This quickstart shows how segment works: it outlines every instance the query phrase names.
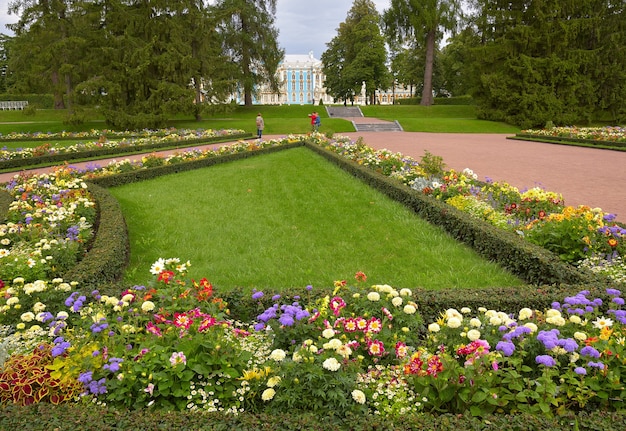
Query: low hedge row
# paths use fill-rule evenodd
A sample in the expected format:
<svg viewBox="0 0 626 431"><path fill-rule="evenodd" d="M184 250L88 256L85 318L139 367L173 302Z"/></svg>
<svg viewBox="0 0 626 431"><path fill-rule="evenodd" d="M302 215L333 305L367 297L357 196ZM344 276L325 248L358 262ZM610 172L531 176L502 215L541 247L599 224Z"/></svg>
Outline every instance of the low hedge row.
<svg viewBox="0 0 626 431"><path fill-rule="evenodd" d="M121 156L136 153L144 153L151 150L173 149L193 147L199 145L214 143L229 142L234 140L251 138L252 134L238 134L225 137L219 137L205 138L182 141L170 141L139 145L122 145L111 148L95 148L87 150L70 153L64 153L48 154L40 156L0 161L0 170L22 168L29 166L34 166L55 164L75 160L92 159L103 158L109 156Z"/></svg>
<svg viewBox="0 0 626 431"><path fill-rule="evenodd" d="M407 431L430 430L448 431L469 430L514 431L569 430L590 431L594 430L619 431L626 429L626 413L589 412L585 413L566 412L561 416L550 418L545 416L525 414L507 415L489 415L482 418L462 415L442 414L404 415L400 418L386 418L370 415L354 415L347 417L326 416L322 417L309 413L261 414L245 413L238 415L226 415L222 413L168 412L148 409L129 411L120 411L105 407L86 404L68 404L56 406L48 404L37 404L25 407L6 405L0 413L0 429L27 429L31 431L42 431L75 429L85 431L133 430L140 431L174 429L182 431L266 431L270 430L293 431L305 430L310 431L344 430L359 431Z"/></svg>

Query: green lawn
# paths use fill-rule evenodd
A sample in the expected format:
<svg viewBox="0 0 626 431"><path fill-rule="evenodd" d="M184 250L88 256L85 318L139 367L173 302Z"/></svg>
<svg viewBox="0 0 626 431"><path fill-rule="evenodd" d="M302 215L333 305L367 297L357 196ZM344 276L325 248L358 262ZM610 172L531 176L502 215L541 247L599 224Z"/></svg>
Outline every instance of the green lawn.
<svg viewBox="0 0 626 431"><path fill-rule="evenodd" d="M303 287L307 285L329 286L338 279L352 280L356 271L363 271L371 284L389 284L395 287L458 288L522 285L523 283L493 263L483 260L469 248L458 243L399 204L390 200L305 148L297 148L200 170L173 175L111 189L121 204L127 220L131 241L131 263L126 279L132 283L144 283L149 277L149 265L159 258L178 257L192 262L190 274L193 278L207 277L218 289Z"/></svg>

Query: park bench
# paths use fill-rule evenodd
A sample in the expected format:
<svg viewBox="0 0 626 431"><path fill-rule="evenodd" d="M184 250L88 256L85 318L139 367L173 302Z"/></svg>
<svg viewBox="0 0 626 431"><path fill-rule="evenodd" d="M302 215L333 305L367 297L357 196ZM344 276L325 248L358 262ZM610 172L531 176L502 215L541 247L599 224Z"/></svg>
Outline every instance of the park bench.
<svg viewBox="0 0 626 431"><path fill-rule="evenodd" d="M0 101L0 110L22 110L28 105L28 101Z"/></svg>

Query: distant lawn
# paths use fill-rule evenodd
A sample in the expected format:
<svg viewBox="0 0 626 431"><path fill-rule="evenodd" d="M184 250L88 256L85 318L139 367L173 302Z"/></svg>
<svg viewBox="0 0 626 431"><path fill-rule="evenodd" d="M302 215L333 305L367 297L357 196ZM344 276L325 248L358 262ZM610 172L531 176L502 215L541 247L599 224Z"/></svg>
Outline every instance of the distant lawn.
<svg viewBox="0 0 626 431"><path fill-rule="evenodd" d="M126 276L127 283L144 283L150 277L149 266L159 258L178 257L192 262L190 274L195 280L206 276L218 289L229 290L238 286L247 289L301 287L308 285L329 287L338 279L352 280L356 271L364 271L370 284L389 284L395 287L458 288L523 285L521 281L495 264L484 260L468 247L460 244L439 229L422 220L401 205L387 198L305 148L297 148L199 170L172 175L111 189L112 193L121 203L129 228L131 243L131 264Z"/></svg>
<svg viewBox="0 0 626 431"><path fill-rule="evenodd" d="M321 114L322 120L321 133L343 133L355 131L350 121L328 117L324 106L302 105L259 105L251 107L237 106L233 109L203 116L202 121L196 121L189 115L176 115L169 121L168 126L183 129L209 128L216 129L241 129L250 133L256 132L254 119L259 111L264 116L266 125L265 135L282 135L306 133L310 131L309 115L314 109ZM428 107L416 105L374 105L376 106L360 106L365 116L400 122L405 131L422 132L506 133L516 133L519 129L502 123L477 120L473 106L463 105L436 105ZM83 131L108 128L102 116L96 110L88 110L86 114L87 121L82 125L72 126L63 124L67 110L36 110L35 115L27 116L20 111L0 111L0 134L7 134L13 132L38 132Z"/></svg>

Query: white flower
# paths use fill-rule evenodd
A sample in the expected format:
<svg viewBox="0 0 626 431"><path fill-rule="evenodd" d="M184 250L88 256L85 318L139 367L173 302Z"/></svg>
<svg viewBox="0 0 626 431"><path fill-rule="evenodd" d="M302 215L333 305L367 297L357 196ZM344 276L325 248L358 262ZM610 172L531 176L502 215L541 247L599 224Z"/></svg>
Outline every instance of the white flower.
<svg viewBox="0 0 626 431"><path fill-rule="evenodd" d="M335 331L331 328L327 328L322 332L322 336L327 339L331 339L335 335Z"/></svg>
<svg viewBox="0 0 626 431"><path fill-rule="evenodd" d="M587 333L578 331L573 334L573 335L576 340L583 341L587 339Z"/></svg>
<svg viewBox="0 0 626 431"><path fill-rule="evenodd" d="M497 316L492 316L489 320L490 325L494 326L498 326L502 324L502 320Z"/></svg>
<svg viewBox="0 0 626 431"><path fill-rule="evenodd" d="M366 401L366 397L364 393L360 390L356 389L351 392L352 397L356 402L360 404L364 404Z"/></svg>
<svg viewBox="0 0 626 431"><path fill-rule="evenodd" d="M275 361L280 362L284 360L286 356L286 354L284 350L280 349L276 349L272 351L269 358Z"/></svg>
<svg viewBox="0 0 626 431"><path fill-rule="evenodd" d="M267 386L270 388L272 388L280 383L281 379L281 377L279 376L274 376L269 379L268 378Z"/></svg>
<svg viewBox="0 0 626 431"><path fill-rule="evenodd" d="M29 322L33 321L35 317L34 313L30 312L24 312L20 317L20 319L24 322Z"/></svg>
<svg viewBox="0 0 626 431"><path fill-rule="evenodd" d="M380 299L380 294L377 292L372 292L369 292L367 296L367 299L373 302L379 301Z"/></svg>
<svg viewBox="0 0 626 431"><path fill-rule="evenodd" d="M471 309L468 307L462 307L464 308L460 308L462 309L460 310L462 314L467 314L471 313Z"/></svg>
<svg viewBox="0 0 626 431"><path fill-rule="evenodd" d="M332 357L327 359L323 362L323 368L324 368L330 371L338 371L341 366L341 365L337 360L336 358Z"/></svg>
<svg viewBox="0 0 626 431"><path fill-rule="evenodd" d="M123 296L121 300L126 304L127 304L133 301L134 297L135 296L131 294L127 294Z"/></svg>
<svg viewBox="0 0 626 431"><path fill-rule="evenodd" d="M446 309L445 316L448 319L452 318L456 318L460 320L464 319L462 315L458 310L451 308L447 310Z"/></svg>
<svg viewBox="0 0 626 431"><path fill-rule="evenodd" d="M569 317L569 321L572 323L576 324L580 324L582 323L582 319L577 315L572 315Z"/></svg>
<svg viewBox="0 0 626 431"><path fill-rule="evenodd" d="M338 348L342 346L342 342L338 339L337 338L333 338L328 342L323 345L323 348L327 350L337 350Z"/></svg>
<svg viewBox="0 0 626 431"><path fill-rule="evenodd" d="M262 393L262 397L261 397L263 401L268 401L272 399L275 395L276 391L272 388L268 388Z"/></svg>
<svg viewBox="0 0 626 431"><path fill-rule="evenodd" d="M456 317L452 317L447 320L447 326L454 329L454 328L458 328L460 327L462 323L460 319Z"/></svg>
<svg viewBox="0 0 626 431"><path fill-rule="evenodd" d="M344 359L345 359L349 358L352 353L352 350L348 345L344 344L343 345L336 349L337 354L341 355Z"/></svg>
<svg viewBox="0 0 626 431"><path fill-rule="evenodd" d="M398 296L399 297L394 297L391 302L395 307L399 307L403 304L403 300L402 298Z"/></svg>
<svg viewBox="0 0 626 431"><path fill-rule="evenodd" d="M559 317L561 316L561 312L558 310L554 309L550 309L546 311L546 318Z"/></svg>
<svg viewBox="0 0 626 431"><path fill-rule="evenodd" d="M411 304L406 304L403 310L405 314L413 314L416 312L416 308L415 306Z"/></svg>
<svg viewBox="0 0 626 431"><path fill-rule="evenodd" d="M482 322L477 318L472 318L469 323L471 327L479 328L482 326Z"/></svg>
<svg viewBox="0 0 626 431"><path fill-rule="evenodd" d="M400 296L412 296L412 291L410 289L406 288L402 288L400 291Z"/></svg>
<svg viewBox="0 0 626 431"><path fill-rule="evenodd" d="M472 329L467 332L467 337L470 341L474 341L479 339L481 335L480 331L479 331L475 329Z"/></svg>
<svg viewBox="0 0 626 431"><path fill-rule="evenodd" d="M12 306L19 303L19 298L17 297L11 297L6 300L6 305L8 306Z"/></svg>
<svg viewBox="0 0 626 431"><path fill-rule="evenodd" d="M533 313L531 309L529 308L522 308L519 312L518 316L519 320L525 320L531 318Z"/></svg>
<svg viewBox="0 0 626 431"><path fill-rule="evenodd" d="M163 258L159 258L157 261L152 264L150 271L151 274L155 275L159 275L165 268L165 262Z"/></svg>
<svg viewBox="0 0 626 431"><path fill-rule="evenodd" d="M40 302L36 302L33 306L33 310L35 313L39 313L44 311L46 309L46 305Z"/></svg>
<svg viewBox="0 0 626 431"><path fill-rule="evenodd" d="M151 311L155 309L155 304L151 301L146 301L142 303L141 307L142 311L147 312Z"/></svg>
<svg viewBox="0 0 626 431"><path fill-rule="evenodd" d="M605 328L610 327L613 325L613 321L610 319L603 316L601 316L596 319L596 320L592 322L594 328L601 329Z"/></svg>
<svg viewBox="0 0 626 431"><path fill-rule="evenodd" d="M435 323L431 323L430 325L429 323L428 330L431 332L438 332L440 331L440 327L439 324Z"/></svg>

